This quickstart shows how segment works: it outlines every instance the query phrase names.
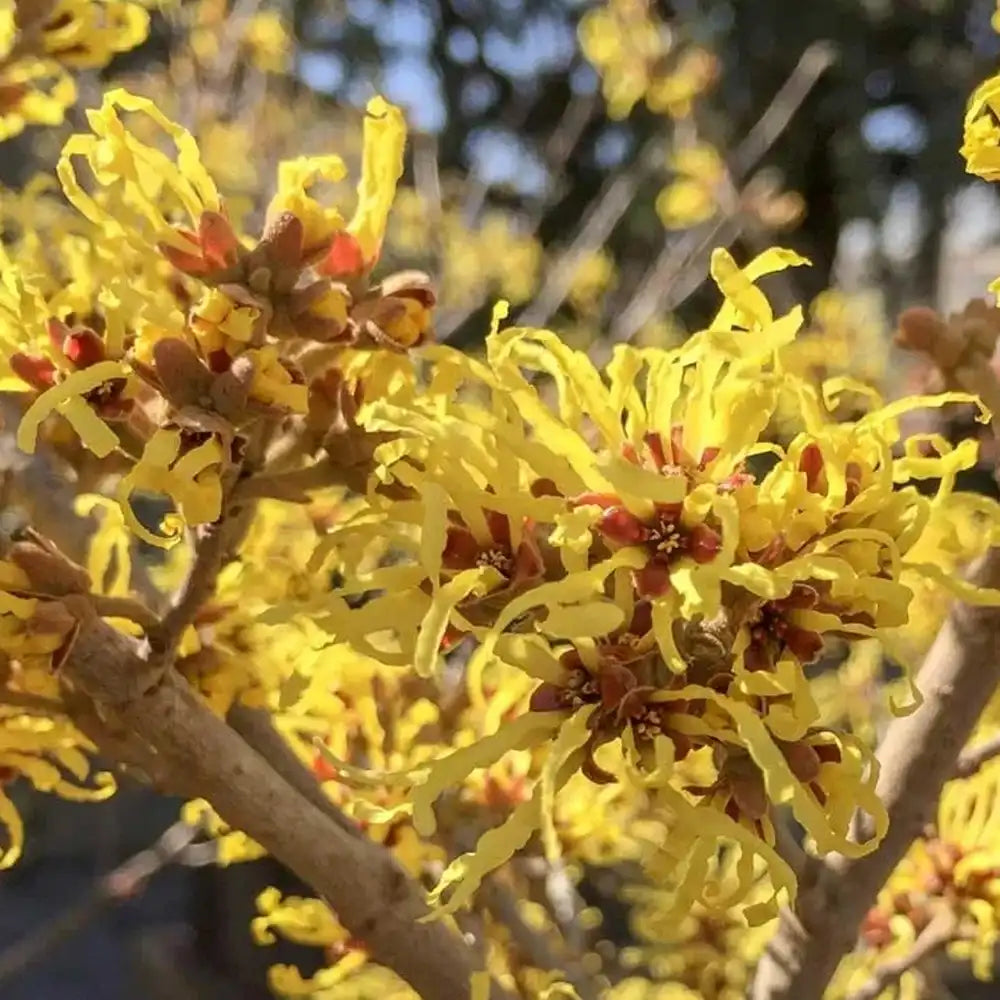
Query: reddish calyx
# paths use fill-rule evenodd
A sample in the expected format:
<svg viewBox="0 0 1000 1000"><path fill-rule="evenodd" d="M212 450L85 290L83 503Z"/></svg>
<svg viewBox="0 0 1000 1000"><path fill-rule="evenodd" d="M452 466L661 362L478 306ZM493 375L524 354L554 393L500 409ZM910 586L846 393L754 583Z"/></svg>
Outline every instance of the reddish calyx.
<svg viewBox="0 0 1000 1000"><path fill-rule="evenodd" d="M604 538L616 546L642 546L649 554L647 563L633 574L637 593L644 598L660 597L671 589L670 575L672 566L682 557L687 556L702 564L711 562L721 550L722 538L718 532L705 523L688 527L681 525L681 504L657 504L652 517L641 519L626 508L617 496L600 494L585 494L574 499L575 505L596 504L605 508L597 524L597 528Z"/></svg>
<svg viewBox="0 0 1000 1000"><path fill-rule="evenodd" d="M531 711L576 711L589 705L597 706L589 720L591 733L583 747L584 757L580 771L593 782L601 784L614 782L616 777L599 766L594 758L595 751L604 743L619 736L630 726L640 750L649 746L657 735L666 735L674 742L676 760L683 759L694 746L686 735L673 732L669 725L669 714L686 710L687 702L675 701L665 703L651 700L658 688L644 680L648 674L646 663L655 650L645 646L650 623L650 606L645 602L638 605L629 626L596 647L598 666L596 670L588 669L576 649L569 649L559 659L565 672L561 683L543 682L533 692L529 705Z"/></svg>
<svg viewBox="0 0 1000 1000"><path fill-rule="evenodd" d="M318 272L323 275L341 281L351 281L362 275L373 262L366 262L360 245L354 235L342 230L334 236L324 257L317 267Z"/></svg>
<svg viewBox="0 0 1000 1000"><path fill-rule="evenodd" d="M108 359L105 344L100 334L86 326L72 328L58 318L51 318L47 325L47 332L55 361L48 357L17 352L10 357L10 365L13 372L33 389L43 392L60 382L65 373L84 370ZM109 380L86 393L83 398L103 417L112 419L128 412L132 401L121 398L127 381L118 378Z"/></svg>
<svg viewBox="0 0 1000 1000"><path fill-rule="evenodd" d="M829 488L824 456L818 445L810 442L803 450L799 460L799 471L805 474L807 490L812 493L825 494ZM851 503L861 491L862 469L857 462L849 462L845 468L846 487L845 494L845 504Z"/></svg>
<svg viewBox="0 0 1000 1000"><path fill-rule="evenodd" d="M502 575L509 586L541 576L545 568L534 536L533 523L526 518L522 525L522 536L517 548L513 548L510 524L507 516L494 511L485 511L485 515L489 536L486 540L477 538L456 513L452 512L452 522L447 531L446 543L442 555L442 564L445 570L453 572L487 566L494 568Z"/></svg>
<svg viewBox="0 0 1000 1000"><path fill-rule="evenodd" d="M188 245L185 249L163 241L157 246L160 252L176 269L193 276L201 276L230 268L238 263L241 249L238 239L228 219L221 212L203 211L199 219L197 232L177 227L176 231Z"/></svg>
<svg viewBox="0 0 1000 1000"><path fill-rule="evenodd" d="M793 613L798 610L816 609L820 603L820 595L817 589L807 584L795 584L788 597L762 603L748 624L750 632L750 641L745 654L745 666L749 671L770 670L785 652L789 652L802 664L810 663L819 655L824 643L822 635L793 623Z"/></svg>

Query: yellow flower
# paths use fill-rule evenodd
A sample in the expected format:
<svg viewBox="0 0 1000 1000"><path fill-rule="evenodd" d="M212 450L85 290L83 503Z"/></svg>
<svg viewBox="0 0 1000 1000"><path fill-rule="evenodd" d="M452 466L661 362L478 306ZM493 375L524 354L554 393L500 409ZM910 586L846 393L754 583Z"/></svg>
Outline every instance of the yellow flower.
<svg viewBox="0 0 1000 1000"><path fill-rule="evenodd" d="M220 470L227 460L222 442L212 435L201 443L191 442L180 429L160 429L148 441L140 461L122 478L116 492L126 522L134 533L144 541L161 548L169 548L179 541L185 524L194 525L214 522L220 516L222 497ZM138 491L164 495L174 502L178 511L164 516L160 534L149 531L136 516L131 502L132 494Z"/></svg>
<svg viewBox="0 0 1000 1000"><path fill-rule="evenodd" d="M151 247L161 243L187 255L199 252L198 238L193 232L179 230L167 218L175 209L185 213L196 231L202 225L204 213L221 213L222 206L218 190L202 163L196 142L187 130L171 121L151 101L119 89L106 92L100 109L86 113L92 133L73 135L65 144L56 170L67 198L88 220L112 234L139 241L138 247ZM177 155L173 158L134 137L118 114L120 110L145 116L172 141ZM99 201L86 192L77 178L75 159L84 158L98 184L107 190L107 196Z"/></svg>
<svg viewBox="0 0 1000 1000"><path fill-rule="evenodd" d="M379 96L368 102L364 124L364 143L361 178L358 187L358 202L347 231L355 238L366 266L370 267L379 255L389 213L395 196L396 186L403 170L403 155L406 137L406 127L402 112Z"/></svg>
<svg viewBox="0 0 1000 1000"><path fill-rule="evenodd" d="M268 218L276 218L283 212L292 212L302 223L304 228L303 245L303 256L307 258L326 247L333 236L343 229L343 220L336 208L324 206L306 192L319 182L336 183L346 176L347 168L340 156L332 155L312 156L283 161L279 164L276 192L268 207Z"/></svg>
<svg viewBox="0 0 1000 1000"><path fill-rule="evenodd" d="M277 345L269 345L246 352L254 363L253 374L250 386L250 397L269 406L276 406L294 413L306 413L308 409L308 387L301 381L296 381L287 367L282 363Z"/></svg>
<svg viewBox="0 0 1000 1000"><path fill-rule="evenodd" d="M77 93L74 81L57 64L39 60L22 60L0 69L0 142L15 137L28 125L57 125L63 121L66 109L75 102Z"/></svg>
<svg viewBox="0 0 1000 1000"><path fill-rule="evenodd" d="M149 32L149 14L141 4L119 0L57 0L48 13L47 23L42 35L43 50L47 56L69 67L81 69L99 68L105 65L118 53L130 50L145 40Z"/></svg>
<svg viewBox="0 0 1000 1000"><path fill-rule="evenodd" d="M251 62L259 69L265 72L280 73L286 69L290 56L292 41L280 15L274 11L261 11L250 17L243 35L243 44L248 49Z"/></svg>
<svg viewBox="0 0 1000 1000"><path fill-rule="evenodd" d="M980 84L970 98L964 121L963 143L960 152L966 162L966 171L987 180L994 181L1000 179L1000 127L997 123L997 116L1000 105L1000 76L995 76Z"/></svg>
<svg viewBox="0 0 1000 1000"><path fill-rule="evenodd" d="M65 719L44 717L21 712L7 705L0 708L0 822L6 829L8 844L0 856L0 868L7 868L16 862L22 851L24 838L23 824L15 806L3 787L16 777L23 777L38 791L57 795L67 800L97 802L107 799L114 793L116 786L112 774L101 771L91 773L90 755L94 752L94 746ZM6 651L8 637L2 636L0 641ZM93 785L83 784L90 776ZM6 616L0 617L0 630Z"/></svg>
<svg viewBox="0 0 1000 1000"><path fill-rule="evenodd" d="M615 283L616 277L614 260L606 251L596 251L581 260L573 275L568 297L570 301L579 312L590 312L595 311L601 298Z"/></svg>
<svg viewBox="0 0 1000 1000"><path fill-rule="evenodd" d="M716 188L725 176L725 168L721 158L715 148L703 143L694 146L680 149L672 157L669 165L677 175L676 179L659 193L656 204L656 209L664 226L669 229L684 228L696 225L714 216L717 210Z"/></svg>
<svg viewBox="0 0 1000 1000"><path fill-rule="evenodd" d="M260 325L261 310L253 305L237 303L218 288L208 288L201 299L192 309L190 315L190 324L205 357L210 357L215 351L227 351L234 356L252 340ZM237 341L231 348L227 340Z"/></svg>

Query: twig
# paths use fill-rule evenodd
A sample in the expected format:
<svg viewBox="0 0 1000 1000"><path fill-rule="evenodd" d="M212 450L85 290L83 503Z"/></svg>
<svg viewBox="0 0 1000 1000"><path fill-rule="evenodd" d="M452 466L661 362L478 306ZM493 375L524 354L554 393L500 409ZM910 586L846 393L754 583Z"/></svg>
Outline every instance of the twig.
<svg viewBox="0 0 1000 1000"><path fill-rule="evenodd" d="M527 925L521 915L516 896L495 875L484 881L480 893L487 908L496 920L506 928L514 945L530 966L547 971L560 971L563 979L573 987L581 1000L596 1000L598 995L592 979L576 962L560 958L552 947L549 936Z"/></svg>
<svg viewBox="0 0 1000 1000"><path fill-rule="evenodd" d="M795 874L800 883L806 878L807 868L814 864L816 859L808 854L794 837L789 827L790 817L783 815L778 815L773 817L773 825L775 832L775 849L778 854L789 866Z"/></svg>
<svg viewBox="0 0 1000 1000"><path fill-rule="evenodd" d="M179 821L167 829L152 846L140 852L100 878L85 898L27 934L0 953L0 989L39 962L50 958L54 949L83 930L108 908L132 898L139 893L152 876L171 864L180 861L199 835L199 827Z"/></svg>
<svg viewBox="0 0 1000 1000"><path fill-rule="evenodd" d="M885 989L897 983L904 974L917 966L952 941L957 929L957 920L952 909L945 907L938 911L917 937L909 951L903 955L879 964L866 984L849 995L847 1000L876 1000Z"/></svg>
<svg viewBox="0 0 1000 1000"><path fill-rule="evenodd" d="M444 261L444 247L442 239L443 227L442 221L444 216L441 183L439 171L437 138L431 133L414 133L413 138L413 163L414 185L426 209L427 214L429 239L432 243L436 259L436 265L433 270L434 281L439 282Z"/></svg>
<svg viewBox="0 0 1000 1000"><path fill-rule="evenodd" d="M727 179L727 208L723 214L702 224L663 249L641 280L636 290L612 327L608 338L612 344L628 341L660 310L669 311L675 309L702 283L703 257L716 243L724 228L731 227L725 243L729 245L739 236L743 225L738 221L740 201L737 186L754 168L780 136L821 76L835 62L836 50L830 42L820 41L812 44L804 52L790 75L761 116L730 158ZM698 275L698 281L692 286L685 283L684 277L689 271Z"/></svg>
<svg viewBox="0 0 1000 1000"><path fill-rule="evenodd" d="M736 177L741 177L750 172L767 153L788 126L796 113L819 79L836 61L838 53L835 45L831 41L820 40L808 45L791 73L756 123L737 147L731 159L731 169Z"/></svg>
<svg viewBox="0 0 1000 1000"><path fill-rule="evenodd" d="M1000 735L997 735L973 747L969 747L961 753L956 764L954 776L958 778L967 778L976 773L986 762L1000 755Z"/></svg>
<svg viewBox="0 0 1000 1000"><path fill-rule="evenodd" d="M544 326L566 298L581 262L606 243L614 228L628 209L640 184L659 162L662 156L662 150L658 142L650 142L642 149L633 163L606 183L589 208L578 232L550 268L543 283L532 304L518 319L519 325L534 327Z"/></svg>
<svg viewBox="0 0 1000 1000"><path fill-rule="evenodd" d="M11 707L29 713L37 713L56 717L67 714L67 709L64 703L58 699L46 697L28 692L18 691L2 688L0 692L0 707Z"/></svg>
<svg viewBox="0 0 1000 1000"><path fill-rule="evenodd" d="M525 963L535 968L549 972L556 972L575 989L581 1000L599 1000L594 984L582 966L583 942L572 941L560 926L565 952L561 956L553 945L553 936L528 925L522 917L518 899L500 873L494 871L483 882L476 896L496 921L505 927ZM465 853L475 849L476 831L466 827L439 837L443 845L451 853ZM536 859L545 866L545 873L552 871L543 859ZM575 893L570 884L570 891Z"/></svg>
<svg viewBox="0 0 1000 1000"><path fill-rule="evenodd" d="M579 912L582 907L582 901L570 878L565 865L562 861L548 863L545 878L545 893L552 913L570 947L575 951L583 950L585 942L579 920Z"/></svg>
<svg viewBox="0 0 1000 1000"><path fill-rule="evenodd" d="M607 181L586 210L579 230L548 270L541 288L518 322L528 326L543 326L566 298L574 276L581 262L605 243L616 225L628 209L640 184L659 162L663 153L658 143L650 142L641 150L632 164ZM585 116L574 131L564 124L569 117L577 121L581 111L571 101L553 136L549 149L569 158L588 120ZM469 308L439 319L436 325L437 339L445 343L486 300L482 298ZM543 200L530 217L530 230L535 233L540 223L547 203ZM550 169L555 174L559 163L549 163Z"/></svg>
<svg viewBox="0 0 1000 1000"><path fill-rule="evenodd" d="M235 511L225 511L219 521L202 527L197 535L195 557L187 576L176 596L172 605L156 628L149 632L150 643L154 656L159 663L168 664L172 661L187 626L193 622L200 608L213 595L218 575L226 560L239 544L248 528L253 515L253 505L249 504Z"/></svg>
<svg viewBox="0 0 1000 1000"><path fill-rule="evenodd" d="M147 630L160 627L160 618L142 602L134 598L96 594L91 594L90 598L96 612L103 617L116 617L131 620Z"/></svg>

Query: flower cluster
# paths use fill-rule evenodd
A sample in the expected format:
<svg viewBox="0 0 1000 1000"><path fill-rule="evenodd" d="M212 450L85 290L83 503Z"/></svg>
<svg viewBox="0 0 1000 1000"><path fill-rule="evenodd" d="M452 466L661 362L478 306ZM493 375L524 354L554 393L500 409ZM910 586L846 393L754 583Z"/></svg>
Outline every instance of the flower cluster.
<svg viewBox="0 0 1000 1000"><path fill-rule="evenodd" d="M193 588L206 594L172 636L170 668L219 716L259 708L328 801L426 887L434 918L474 927L480 962L470 993L485 998L492 979L532 1000L574 996L556 966L615 1000L741 997L778 910L798 889L777 828L794 820L811 855L865 856L887 831L873 746L879 725L920 702L918 664L950 596L1000 606L1000 592L961 582L960 569L998 541L1000 504L956 488L977 461L977 441L954 441L913 417L955 403L986 424L997 401L947 384L891 403L870 382L882 367L884 331L859 304L828 293L804 311L775 312L759 283L807 260L775 247L742 264L721 248L710 259L721 308L706 328L669 347L620 343L604 366L547 330L507 325L502 302L479 357L433 343L434 290L424 272L386 268L398 258L440 263L449 306L470 310L498 291L517 303L530 300L542 262L540 244L511 213L487 213L471 227L447 196L434 210L403 181L406 133L402 111L377 96L367 104L357 146L281 160L270 202L256 210L229 192L252 192L262 166L226 163L240 124L113 88L64 146L55 177L35 177L17 197L0 192L0 389L19 395L18 444L73 469L77 512L92 528L83 567L33 531L0 546L0 819L10 831L4 866L21 850L21 819L2 789L17 777L69 798L104 798L114 783L92 767L88 722L62 672L85 623L150 640ZM853 981L949 920L948 949L986 975L997 929L996 767L949 784L935 825L914 846L864 924L865 951L843 973ZM99 66L146 36L146 9L128 0L21 2L0 31L0 131L61 117L70 68ZM681 44L642 0L612 0L582 17L580 36L615 117L644 101L653 112L685 119L717 71L710 53ZM283 937L321 950L319 973L275 966L270 985L281 996L416 996L344 928L330 902L266 890L251 928L262 945ZM729 179L720 152L699 142L675 151L657 212L670 229L711 221ZM921 312L900 327L906 346L984 370L1000 330L997 310L978 304L953 323ZM579 884L597 873L630 908L634 949L565 947L575 929L596 930L599 913L562 913L537 901L556 879L572 910ZM171 81L215 73L227 51L224 3L203 0L184 9L191 50L169 63ZM239 27L232 50L260 74L280 71L289 57L289 34L267 11ZM617 281L615 257L603 248L576 260L564 291L581 324ZM989 83L970 105L964 151L972 171L991 178L998 138ZM214 839L221 865L259 859L265 848L197 799L184 812ZM748 188L740 205L774 228L796 217L796 196ZM198 580L210 545L219 545L208 581ZM354 206L344 211L343 189L356 174ZM57 88L38 92L39 65ZM889 681L887 655L904 669Z"/></svg>
<svg viewBox="0 0 1000 1000"><path fill-rule="evenodd" d="M652 112L682 119L691 113L692 102L715 82L718 66L715 56L700 46L679 44L671 27L656 16L648 0L611 0L585 14L580 23L579 34L583 52L601 75L603 92L612 118L625 118L639 101L644 100Z"/></svg>
<svg viewBox="0 0 1000 1000"><path fill-rule="evenodd" d="M887 961L898 961L904 969L899 986L901 996L917 996L923 970L916 960L907 965L908 955L919 955L921 941L933 939L935 948L946 950L951 959L969 963L976 979L991 980L1000 918L1000 868L997 864L995 841L998 769L992 760L971 776L947 784L938 807L937 821L914 843L879 895L878 902L867 915L861 929L862 950L843 964L833 988L848 995L869 979L874 968ZM926 957L934 955L929 947Z"/></svg>
<svg viewBox="0 0 1000 1000"><path fill-rule="evenodd" d="M845 424L832 418L840 393L858 388L849 378L828 379L820 388L783 370L779 357L801 326L800 310L776 317L754 282L763 275L803 261L787 251L769 251L742 269L721 250L712 269L726 302L711 327L674 351L620 348L604 373L543 330L494 330L482 363L445 348L424 349L435 368L425 390L383 397L361 413L368 430L392 437L374 453L378 466L364 514L344 520L323 539L318 554L347 581L328 596L276 611L274 619L304 617L384 664L409 663L422 678L439 674L442 652L473 642L467 676L469 701L485 705L488 691L510 691L511 718L495 732L408 775L416 830L430 836L437 827L432 804L448 789L512 751L529 750L539 758L535 790L472 852L450 865L433 896L449 911L468 899L479 879L539 832L550 857L561 851L554 804L559 791L578 773L595 785L623 781L645 791L655 812L670 819L669 851L650 851L646 863L675 872L678 908L713 892L709 863L718 837L742 857L736 896L748 891L754 858L768 858L773 898L747 906L755 921L771 915L776 897L794 892L792 875L773 851L773 809L788 805L805 828L814 849L858 855L872 849L886 827L869 750L856 737L823 727L804 672L830 640L849 643L907 622L913 576L946 586L947 578L919 555L926 530L957 502L952 473L975 459L937 439L933 454L892 452L905 411L968 398L956 392L880 406ZM784 395L797 399L805 427L784 448L761 439ZM858 805L872 816L875 836L862 844L849 839L850 818ZM942 480L930 497L919 490L919 480ZM684 776L689 758L704 771L700 780ZM370 543L393 552L374 566ZM351 606L352 595L368 594L360 611Z"/></svg>
<svg viewBox="0 0 1000 1000"><path fill-rule="evenodd" d="M0 11L0 141L16 135L29 125L55 125L62 122L65 111L76 99L76 88L69 71L104 67L117 53L135 48L146 39L149 29L149 16L144 4L133 0L19 0Z"/></svg>
<svg viewBox="0 0 1000 1000"><path fill-rule="evenodd" d="M61 259L37 276L15 270L8 276L7 361L16 386L34 396L18 431L18 444L32 452L46 418L55 412L67 420L90 451L102 459L116 452L139 455L120 481L117 493L129 526L148 543L164 546L177 542L182 525L209 524L220 516L224 485L240 473L251 440L261 443L269 425L293 415L326 429L340 392L329 348L404 351L427 338L432 295L425 277L413 271L371 280L402 160L404 126L399 111L378 98L370 103L365 129L365 155L355 214L349 223L308 193L318 181L342 177L346 169L335 155L284 162L262 237L254 242L237 234L191 136L144 99L113 90L89 117L93 133L68 140L58 170L64 193L88 226L91 243L121 251L117 264L133 272L102 284L82 278L72 295L57 285L59 273L73 272L73 260ZM142 524L131 501L136 492L164 494L176 508L156 530ZM125 111L175 144L174 159L134 136L121 116ZM89 166L89 182L81 178L81 160ZM103 259L96 275L108 274L108 257Z"/></svg>

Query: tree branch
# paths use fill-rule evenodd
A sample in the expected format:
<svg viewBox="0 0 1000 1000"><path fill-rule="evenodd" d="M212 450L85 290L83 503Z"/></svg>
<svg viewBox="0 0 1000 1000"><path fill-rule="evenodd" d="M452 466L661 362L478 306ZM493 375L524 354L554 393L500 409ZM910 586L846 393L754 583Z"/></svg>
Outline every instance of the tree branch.
<svg viewBox="0 0 1000 1000"><path fill-rule="evenodd" d="M924 701L918 711L892 722L878 753L881 768L876 791L888 810L890 826L886 837L873 853L857 860L831 854L820 868L815 884L801 887L794 914L787 913L759 965L751 996L755 1000L819 1000L839 961L853 945L858 927L878 893L932 815L944 783L953 777L961 750L1000 680L1000 608L955 604L929 652L919 674ZM1000 587L1000 549L991 549L970 574L975 583L990 587Z"/></svg>
<svg viewBox="0 0 1000 1000"><path fill-rule="evenodd" d="M84 899L28 933L0 953L0 989L36 964L49 958L55 948L81 931L108 908L136 895L151 877L168 866L180 860L199 834L199 828L179 821L167 829L152 846L140 852L100 878Z"/></svg>
<svg viewBox="0 0 1000 1000"><path fill-rule="evenodd" d="M266 759L275 772L343 829L354 836L362 836L359 829L328 797L314 774L306 768L275 728L266 710L252 708L237 703L230 710L227 716L228 723L244 740L250 747Z"/></svg>
<svg viewBox="0 0 1000 1000"><path fill-rule="evenodd" d="M884 990L897 983L904 974L917 966L940 950L953 940L957 929L957 920L953 911L945 907L940 910L920 933L907 953L894 959L888 960L878 965L868 982L863 986L849 995L847 1000L876 1000Z"/></svg>
<svg viewBox="0 0 1000 1000"><path fill-rule="evenodd" d="M124 679L146 667L136 643L92 615L82 620L80 631L62 671L67 682L77 686L132 733L149 745L170 775L178 775L210 803L227 823L249 835L329 902L351 934L366 942L374 961L393 969L426 1000L463 1000L469 996L473 966L464 943L441 921L417 922L429 913L421 890L409 880L386 849L345 829L280 775L230 727L213 714L174 671L165 671L151 687L133 685ZM492 1000L511 1000L508 993L494 983Z"/></svg>
<svg viewBox="0 0 1000 1000"><path fill-rule="evenodd" d="M966 778L972 776L986 763L1000 754L1000 735L997 735L975 746L965 749L960 755L956 764L954 778Z"/></svg>

